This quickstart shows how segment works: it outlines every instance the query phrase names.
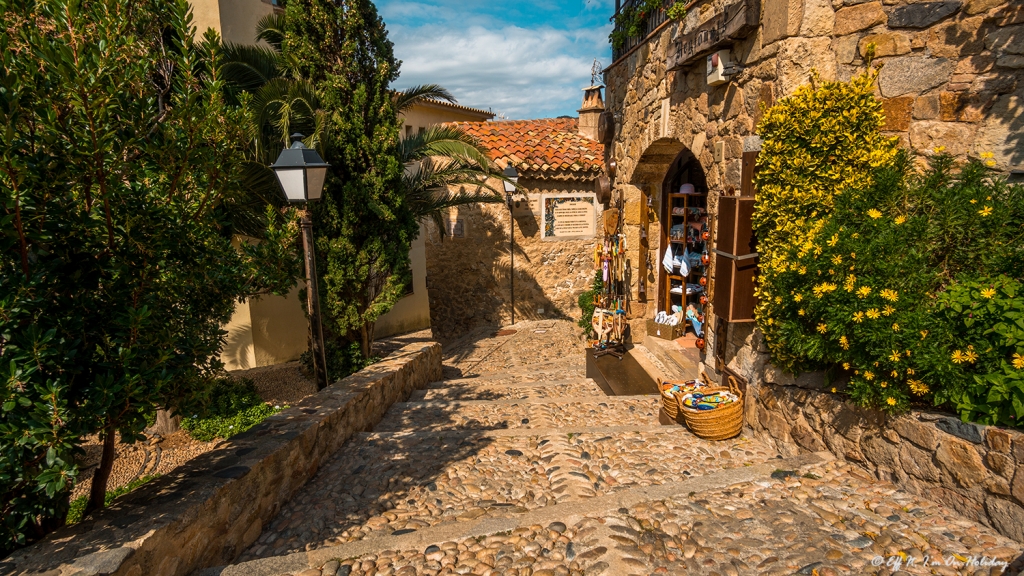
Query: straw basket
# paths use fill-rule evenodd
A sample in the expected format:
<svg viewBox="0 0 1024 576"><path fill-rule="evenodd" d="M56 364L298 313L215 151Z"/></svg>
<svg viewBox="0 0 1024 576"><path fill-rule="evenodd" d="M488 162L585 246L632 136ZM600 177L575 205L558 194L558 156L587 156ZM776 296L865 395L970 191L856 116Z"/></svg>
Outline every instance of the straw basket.
<svg viewBox="0 0 1024 576"><path fill-rule="evenodd" d="M674 420L678 418L678 402L669 390L676 384L671 381L662 381L659 377L658 382L662 404L663 407L668 416Z"/></svg>
<svg viewBox="0 0 1024 576"><path fill-rule="evenodd" d="M731 392L737 396L738 401L717 409L704 411L687 408L682 404L683 394L675 393L678 412L682 415L688 428L697 436L704 439L714 441L725 440L737 436L741 431L743 424L743 396L734 377L728 376L729 387L712 387L704 389L701 393L708 394L719 392Z"/></svg>

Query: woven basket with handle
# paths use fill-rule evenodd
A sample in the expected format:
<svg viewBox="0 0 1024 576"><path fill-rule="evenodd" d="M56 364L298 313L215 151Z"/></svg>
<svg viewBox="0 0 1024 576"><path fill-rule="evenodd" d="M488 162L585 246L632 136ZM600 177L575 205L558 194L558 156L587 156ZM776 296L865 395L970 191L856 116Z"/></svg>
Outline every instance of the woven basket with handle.
<svg viewBox="0 0 1024 576"><path fill-rule="evenodd" d="M710 387L702 390L702 394L711 394L717 392L731 392L737 396L738 401L716 409L704 411L688 408L683 405L683 394L679 393L675 394L678 412L682 415L687 426L693 434L701 438L714 441L724 440L735 437L741 432L743 424L743 396L734 377L728 376L729 387Z"/></svg>

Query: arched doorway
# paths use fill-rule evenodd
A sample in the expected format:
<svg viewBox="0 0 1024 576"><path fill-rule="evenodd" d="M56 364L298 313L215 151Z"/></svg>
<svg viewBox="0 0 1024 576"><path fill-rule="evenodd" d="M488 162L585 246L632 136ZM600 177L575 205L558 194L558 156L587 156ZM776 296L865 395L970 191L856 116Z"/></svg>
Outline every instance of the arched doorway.
<svg viewBox="0 0 1024 576"><path fill-rule="evenodd" d="M710 239L710 222L708 200L708 189L704 171L699 161L689 150L684 148L675 157L669 165L662 182L659 206L660 244L658 255L658 309L669 314L682 312L685 318L688 313L703 318L708 300L706 296L709 283ZM699 330L690 322L686 322L686 335L702 336L703 327Z"/></svg>

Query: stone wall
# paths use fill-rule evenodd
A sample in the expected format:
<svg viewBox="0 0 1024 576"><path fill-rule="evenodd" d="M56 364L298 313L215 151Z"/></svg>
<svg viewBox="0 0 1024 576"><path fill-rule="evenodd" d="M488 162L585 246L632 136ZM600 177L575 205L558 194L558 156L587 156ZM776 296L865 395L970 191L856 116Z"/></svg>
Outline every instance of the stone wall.
<svg viewBox="0 0 1024 576"><path fill-rule="evenodd" d="M976 157L983 152L993 152L998 169L1024 168L1024 18L1024 5L1014 0L950 0L931 2L840 0L749 0L748 6L760 11L759 24L746 36L714 49L730 48L740 68L727 85L708 87L703 53L675 71L667 68L679 45L737 0L704 0L691 7L684 22L666 24L651 39L609 67L605 73L607 107L616 116L616 134L608 156L619 165L615 186L625 194L633 212L640 210L641 188L650 190L658 207L663 181L673 160L682 152L691 151L704 170L710 194L709 209L715 214L718 195L730 186L741 189L742 153L760 148L755 132L762 105L770 105L808 81L813 69L825 80L848 79L865 68L864 56L870 43L875 45L876 64L882 65L878 90L887 118L886 130L923 158L939 145L958 157ZM658 259L657 215L652 210L650 231L652 260ZM654 317L654 305L635 308L641 316ZM649 276L648 293L657 294L656 274ZM714 350L712 309L708 350ZM634 334L643 334L643 319L634 322ZM638 218L627 233L636 238L639 230ZM643 266L634 250L633 268ZM713 262L710 291L715 289Z"/></svg>
<svg viewBox="0 0 1024 576"><path fill-rule="evenodd" d="M947 505L967 517L993 527L1006 536L1024 543L1024 432L965 423L949 415L916 411L896 417L858 407L830 391L832 386L843 387L843 381L826 386L824 373L809 373L795 377L771 365L758 330L749 330L730 338L729 370L747 382L745 405L746 424L755 436L771 444L784 455L828 450L838 457L857 463L880 479Z"/></svg>
<svg viewBox="0 0 1024 576"><path fill-rule="evenodd" d="M461 223L463 236L442 238L434 223L427 225L427 285L429 293L432 324L437 337L444 339L457 337L476 327L488 325L497 327L507 325L511 319L510 296L510 216L508 207L503 203L466 206L450 210L446 222ZM590 181L524 179L518 183L527 191L529 200L522 200L513 211L515 219L515 315L517 321L550 318L579 318L578 295L588 289L594 277L593 254L596 238L552 241L541 239L539 201L541 194L595 193L594 183ZM603 207L598 204L598 217Z"/></svg>
<svg viewBox="0 0 1024 576"><path fill-rule="evenodd" d="M341 381L229 441L221 448L203 455L148 484L77 525L57 531L43 541L14 553L0 564L0 574L63 576L103 574L122 576L185 576L198 569L228 564L255 541L285 503L318 471L319 465L355 433L372 429L393 403L406 400L413 391L441 378L441 346L433 342L408 345L382 362Z"/></svg>

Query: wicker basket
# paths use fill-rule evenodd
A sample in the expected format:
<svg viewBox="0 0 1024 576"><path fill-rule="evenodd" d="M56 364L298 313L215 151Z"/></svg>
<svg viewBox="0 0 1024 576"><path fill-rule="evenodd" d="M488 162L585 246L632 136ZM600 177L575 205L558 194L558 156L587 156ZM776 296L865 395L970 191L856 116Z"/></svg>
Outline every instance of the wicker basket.
<svg viewBox="0 0 1024 576"><path fill-rule="evenodd" d="M674 396L668 391L675 384L670 381L662 381L659 377L658 384L663 408L670 418L677 419L679 415L678 412L678 403Z"/></svg>
<svg viewBox="0 0 1024 576"><path fill-rule="evenodd" d="M708 394L716 392L731 392L737 396L738 401L721 408L706 411L690 409L684 406L682 402L684 394L675 393L678 412L682 415L688 428L697 436L704 439L715 441L724 440L735 437L741 432L744 420L743 405L743 396L734 377L728 376L729 387L708 387L703 393Z"/></svg>
<svg viewBox="0 0 1024 576"><path fill-rule="evenodd" d="M680 416L678 410L679 404L674 392L669 391L675 386L683 386L694 381L690 380L685 381L665 380L658 378L658 384L663 408L670 418L678 420ZM707 382L706 375L702 382Z"/></svg>

